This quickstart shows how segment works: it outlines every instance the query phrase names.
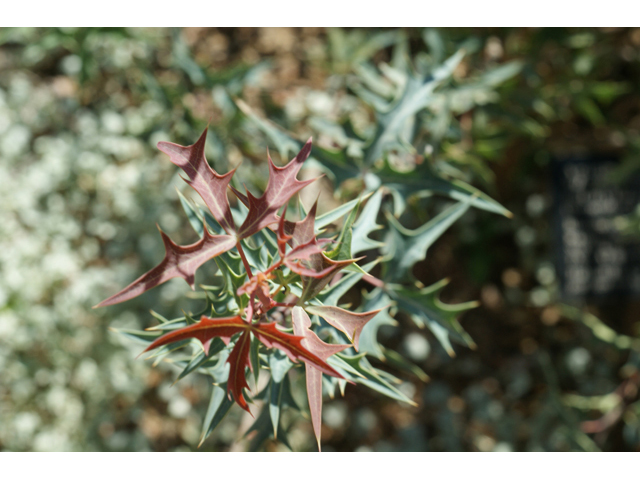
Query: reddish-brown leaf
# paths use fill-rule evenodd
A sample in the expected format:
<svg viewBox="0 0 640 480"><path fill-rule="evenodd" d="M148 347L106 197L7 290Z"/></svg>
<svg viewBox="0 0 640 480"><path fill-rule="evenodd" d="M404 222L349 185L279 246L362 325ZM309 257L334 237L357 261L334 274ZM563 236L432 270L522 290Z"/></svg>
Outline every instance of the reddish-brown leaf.
<svg viewBox="0 0 640 480"><path fill-rule="evenodd" d="M324 273L320 277L314 276L302 276L303 289L302 298L303 301L313 298L327 285L340 270L348 265L357 261L359 259L350 259L337 261L327 258L324 253L312 256L309 262L309 266L313 271Z"/></svg>
<svg viewBox="0 0 640 480"><path fill-rule="evenodd" d="M251 413L243 394L243 389L248 388L248 384L246 380L246 367L252 368L250 360L250 347L251 343L249 330L247 328L244 333L240 336L235 345L227 360L230 365L229 377L227 382L228 390L228 394L233 395L233 399L247 412Z"/></svg>
<svg viewBox="0 0 640 480"><path fill-rule="evenodd" d="M300 224L304 230L306 220L301 222L288 222L290 226L291 234L286 234L287 226L287 222L285 219L286 205L282 215L279 219L277 232L277 238L279 253L282 258L282 262L291 270L299 275L318 278L322 277L330 272L332 268L328 268L322 271L316 271L310 268L309 265L311 259L319 256L323 249L323 246L331 240L325 239L317 240L312 229L310 236L306 231L303 236L300 234L303 229L299 229L297 239L294 239L296 228ZM291 244L293 247L286 253L287 244ZM304 238L306 241L303 243L299 242Z"/></svg>
<svg viewBox="0 0 640 480"><path fill-rule="evenodd" d="M315 237L315 219L317 207L317 200L303 221L293 222L288 220L284 220L284 233L292 237L290 245L295 246L309 241ZM249 202L247 197L232 186L230 185L231 189L242 202L249 208ZM268 227L277 233L278 227L271 224ZM276 221L280 222L280 217L276 215Z"/></svg>
<svg viewBox="0 0 640 480"><path fill-rule="evenodd" d="M308 350L302 343L305 337L288 334L279 330L275 323L263 324L254 324L246 322L239 316L215 319L203 316L198 323L168 333L155 340L144 352L178 341L190 338L195 338L201 341L207 351L213 338L219 337L227 344L233 335L242 332L228 359L230 366L230 372L227 384L228 392L241 407L248 411L248 406L244 398L242 390L247 387L245 372L246 367L251 368L250 355L250 333L254 334L267 347L281 349L293 362L302 361L322 372L339 378L343 378L336 370L326 363L323 350L318 355Z"/></svg>
<svg viewBox="0 0 640 480"><path fill-rule="evenodd" d="M248 324L239 316L219 318L210 318L202 315L200 322L167 333L158 338L145 349L143 353L165 345L190 338L198 339L202 343L207 354L212 340L216 337L220 337L227 345L232 336L240 332L247 330Z"/></svg>
<svg viewBox="0 0 640 480"><path fill-rule="evenodd" d="M307 312L321 316L331 325L344 332L353 344L356 351L358 350L359 337L364 327L381 309L373 311L361 313L355 313L333 306L305 306Z"/></svg>
<svg viewBox="0 0 640 480"><path fill-rule="evenodd" d="M315 221L317 206L317 201L316 201L303 220L296 222L291 222L285 221L284 230L286 234L292 237L291 244L293 247L310 242L315 236Z"/></svg>
<svg viewBox="0 0 640 480"><path fill-rule="evenodd" d="M184 170L189 178L186 182L199 193L214 217L227 233L235 233L235 228L227 196L227 188L234 173L235 169L224 175L220 175L211 168L205 158L204 152L207 130L206 128L195 144L187 147L168 142L159 142L157 146L163 152L169 155L172 162Z"/></svg>
<svg viewBox="0 0 640 480"><path fill-rule="evenodd" d="M284 167L278 167L274 165L269 155L268 157L269 167L269 180L264 194L259 198L254 197L249 191L247 195L249 212L244 222L238 230L238 235L242 238L248 237L271 224L277 221L276 212L296 193L315 179L300 182L296 177L303 163L308 157L311 151L311 138L309 140L295 158Z"/></svg>
<svg viewBox="0 0 640 480"><path fill-rule="evenodd" d="M292 317L294 333L299 336L303 336L302 346L325 361L334 354L348 348L348 345L342 345L328 344L320 340L316 334L310 329L311 325L310 317L306 313L301 307L297 306L292 309ZM306 363L306 385L312 423L318 445L319 450L321 450L321 416L323 399L322 396L322 372L312 365Z"/></svg>
<svg viewBox="0 0 640 480"><path fill-rule="evenodd" d="M210 235L205 226L203 238L191 245L181 246L173 242L164 232L160 231L165 248L165 256L161 263L151 270L140 277L121 291L98 304L94 308L116 304L133 298L156 286L161 284L172 278L179 277L185 279L193 289L195 280L195 272L205 262L235 247L236 239L229 235Z"/></svg>
<svg viewBox="0 0 640 480"><path fill-rule="evenodd" d="M248 406L241 390L248 387L245 376L245 370L247 366L251 367L249 358L250 346L250 334L251 326L239 316L220 318L215 319L203 316L198 323L170 332L157 339L146 348L144 352L172 343L190 338L195 338L202 342L207 355L212 339L219 336L227 345L233 335L243 332L236 343L227 360L230 365L230 371L227 385L229 394L233 395L234 400L244 409L249 411Z"/></svg>
<svg viewBox="0 0 640 480"><path fill-rule="evenodd" d="M283 351L294 362L301 360L307 364L312 365L324 373L339 378L343 378L341 374L339 373L318 356L305 348L301 343L304 337L292 335L278 330L275 322L267 324L255 324L251 326L253 332L263 344L271 348L277 348Z"/></svg>

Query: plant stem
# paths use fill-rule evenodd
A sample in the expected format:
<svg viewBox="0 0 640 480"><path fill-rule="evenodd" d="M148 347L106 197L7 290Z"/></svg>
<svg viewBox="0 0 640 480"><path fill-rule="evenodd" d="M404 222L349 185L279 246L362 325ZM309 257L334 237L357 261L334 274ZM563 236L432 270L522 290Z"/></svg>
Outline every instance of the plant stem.
<svg viewBox="0 0 640 480"><path fill-rule="evenodd" d="M242 247L241 242L239 239L236 246L248 275L249 278L252 278L253 276L251 268L247 260Z"/></svg>
<svg viewBox="0 0 640 480"><path fill-rule="evenodd" d="M291 308L297 305L296 303L289 303L275 302L273 305L273 307L282 307Z"/></svg>

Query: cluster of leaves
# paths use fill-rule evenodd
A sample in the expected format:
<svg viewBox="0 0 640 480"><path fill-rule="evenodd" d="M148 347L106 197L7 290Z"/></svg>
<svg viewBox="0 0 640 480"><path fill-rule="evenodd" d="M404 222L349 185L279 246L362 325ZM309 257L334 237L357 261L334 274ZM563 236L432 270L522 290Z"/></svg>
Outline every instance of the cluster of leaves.
<svg viewBox="0 0 640 480"><path fill-rule="evenodd" d="M472 348L476 345L458 322L461 313L477 306L477 301L451 305L442 303L438 296L449 281L445 279L425 288L414 276L413 267L425 258L431 245L472 206L508 217L512 214L492 198L462 180L466 176L448 161L446 176L438 161L454 126L453 117L491 99L496 86L517 74L521 68L520 62L513 62L497 67L462 85L452 85L452 77L471 45L464 46L445 60L443 40L435 30L425 30L423 40L430 54L415 55L411 64L408 39L398 31L391 35L381 34L371 39L372 45L385 45L393 40L395 45L390 63L376 66L365 62L347 47L352 44L344 33L333 32L334 50L341 44L338 57L355 57L352 75L346 77L349 88L372 112L374 121L365 128L357 128L350 116L332 122L326 119L309 118L308 124L327 139L333 147L315 146L310 160L332 179L338 191L372 195L353 227L351 254L378 251L377 262L381 264L380 280L365 299L364 308L371 309L390 304L409 316L420 328L427 327L451 356L455 356L452 340ZM261 117L243 102L237 104L269 138L284 157L300 148L302 143L284 129ZM407 229L401 222L403 216L416 223L408 206L435 195L456 201L416 229ZM362 349L380 359L392 362L394 354L377 344L377 330L383 325L393 325L397 322L386 312L377 316L367 329ZM410 372L419 373L417 366L402 363Z"/></svg>
<svg viewBox="0 0 640 480"><path fill-rule="evenodd" d="M343 391L347 382L363 383L406 402L411 402L388 381L395 379L371 366L357 351L363 327L383 309L379 308L360 313L351 312L335 305L341 295L366 273L351 257L351 229L359 202L351 202L316 219L315 204L301 221L293 222L285 219L288 200L313 180L300 181L295 178L311 151L311 139L286 167L276 167L269 157L270 178L265 192L258 199L250 193L243 194L230 184L234 171L221 176L209 166L204 155L206 129L197 142L188 147L166 142L157 144L188 176L187 183L201 196L208 208L208 213L183 200L183 204L201 238L193 245L179 246L161 231L166 253L161 263L118 293L101 302L97 307L113 305L130 299L174 277L183 278L194 289L196 269L214 258L222 281L217 286L204 286L207 306L198 315L167 321L150 332L125 332L150 343L145 351L156 350L154 356L163 357L196 339L203 345L185 364L180 378L199 368L214 377L217 388L227 389L227 399L214 392L203 435L203 440L219 422L234 401L250 413L243 391L248 387L246 369L252 370L256 384L261 366L271 370L269 411L274 437L278 435L280 406L292 403L285 375L295 362L304 361L311 417L319 445L323 383L323 373L333 378L325 381L333 390L338 384ZM318 238L318 231L349 212L346 228L334 243L328 238ZM325 343L317 335L309 314L322 318L325 333L337 343ZM226 190L231 190L245 208L241 210L231 209ZM337 273L349 267L351 272L341 277ZM261 428L266 423L258 418L255 428ZM158 337L157 331L168 332Z"/></svg>
<svg viewBox="0 0 640 480"><path fill-rule="evenodd" d="M464 55L463 49L439 65L442 56L433 45L434 55L412 68L407 61L398 60L381 75L362 63L357 79L349 82L354 91L373 107L376 121L371 131L358 134L349 119L330 128L340 149L313 148L255 114L242 100L237 106L273 140L283 159L297 151L301 152L285 167L277 168L269 158L269 182L261 198L239 192L231 183L234 171L219 176L204 160L205 134L190 148L162 142L158 146L189 176L187 181L200 195L210 211L204 211L182 199L183 205L201 241L181 248L162 233L167 253L161 264L100 305L104 306L131 298L173 277L182 277L193 287L196 268L213 257L223 284L205 288L207 307L197 315L164 322L157 329L171 331L158 339L148 333L128 332L151 343L146 350L157 349L155 355L163 356L196 338L205 346L189 359L175 362L184 367L181 377L197 369L210 373L216 384L205 423L203 439L214 429L234 401L249 411L243 390L248 386L245 369L252 369L256 382L261 365L272 371L268 387L253 398L269 399L269 405L249 431L259 430L258 440L272 435L286 442L286 436L279 424L281 406L295 406L286 375L297 360L306 363L306 382L312 423L319 443L323 391L332 396L338 385L343 393L347 382L361 383L398 400L412 403L395 385L399 380L368 362L366 354L427 380L427 376L420 368L377 342L379 328L398 323L385 308L408 315L419 327L428 327L450 355L455 355L451 341L474 347L474 342L459 324L458 316L478 303L444 304L438 297L447 283L446 279L424 288L411 273L415 264L424 259L431 244L472 206L509 216L509 212L489 197L461 180L444 178L417 150L426 148L425 129L444 132L443 119L451 116L452 89L443 88ZM358 218L360 200L355 199L317 219L315 205L307 214L299 203L302 220L290 223L279 210L310 181L296 181L297 173L308 156L340 186L357 181L367 201ZM458 201L415 230L406 229L399 220L411 200L436 193ZM374 287L361 301L364 313L353 313L338 306L342 296L363 279ZM480 80L462 93L472 105L475 92L484 91L517 72L515 65ZM335 240L316 237L324 228L346 215L342 229ZM358 267L353 256L374 250L381 253L371 261ZM229 207L227 188L238 198L238 210ZM295 335L276 327L268 318L276 318ZM367 273L380 264L381 280ZM407 59L400 42L396 59ZM398 158L410 164L410 168L398 168ZM317 335L322 334L334 342L325 344ZM227 388L227 399L218 390ZM391 209L384 198L392 198Z"/></svg>

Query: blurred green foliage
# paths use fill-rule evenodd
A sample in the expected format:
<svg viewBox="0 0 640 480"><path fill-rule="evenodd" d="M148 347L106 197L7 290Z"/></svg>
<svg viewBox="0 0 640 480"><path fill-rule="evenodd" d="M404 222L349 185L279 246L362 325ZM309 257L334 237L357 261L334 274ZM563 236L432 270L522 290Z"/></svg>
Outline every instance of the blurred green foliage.
<svg viewBox="0 0 640 480"><path fill-rule="evenodd" d="M371 107L398 96L407 85L407 71L420 76L431 60L438 64L464 46L466 54L429 108L418 113L411 140L389 150L394 169L428 168L440 178L478 186L514 214L513 220L472 208L429 249L428 257L414 265L413 274L424 286L451 278L440 297L453 304L480 298L481 306L463 315L461 323L477 345L477 350L457 349L455 359L402 314L395 329L384 319L377 335L382 344L405 355L432 378L426 385L412 373L403 374L403 393L420 404L413 409L348 386L344 397L325 404L324 450L637 450L640 445L636 302L632 300L564 307L559 302L550 231L551 195L547 168L553 156L586 151L621 155L620 177L637 171L640 145L640 29L464 29L426 30L212 29L1 29L0 34L0 271L0 448L7 450L188 450L196 446L212 386L205 377L192 376L171 387L176 375L168 364L152 369L134 358L140 347L109 332L108 327L138 329L155 324L148 309L160 309L169 319L191 309L185 285L173 281L127 305L96 313L89 307L158 262L163 250L152 223L156 222L182 244L196 239L179 213L177 189L187 192L175 169L154 148L159 139L189 144L207 122L211 122L207 156L218 171L241 164L237 174L249 185L265 186L264 136L233 100L241 99L259 118L268 118L301 141L313 134L318 146L350 152L346 163L356 174L333 167L320 192L325 211L376 183L366 182L389 167L357 162L376 126ZM374 215L375 222L396 225L395 232L409 236L448 206L446 198L417 196L399 209L403 191L386 201L388 214ZM201 450L246 448L238 430L249 426L233 409ZM288 435L293 449L313 449L311 427L300 421ZM413 156L402 153L407 145L420 145ZM356 292L352 301L375 302ZM359 238L385 241L376 232ZM387 355L386 364L396 369L395 358ZM334 186L344 198L333 199Z"/></svg>

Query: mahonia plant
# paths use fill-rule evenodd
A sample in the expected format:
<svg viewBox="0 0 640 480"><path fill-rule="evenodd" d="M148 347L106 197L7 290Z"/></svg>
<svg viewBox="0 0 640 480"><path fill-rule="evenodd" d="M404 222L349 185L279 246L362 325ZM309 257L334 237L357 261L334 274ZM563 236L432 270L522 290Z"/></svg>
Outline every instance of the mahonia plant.
<svg viewBox="0 0 640 480"><path fill-rule="evenodd" d="M207 437L234 403L251 413L244 390L249 388L247 372L252 371L257 381L260 368L265 365L272 372L268 392L259 393L254 398L268 399L273 437L282 436L279 421L281 406L296 406L290 393L286 374L294 364L304 363L311 420L319 448L324 374L334 379L324 387L330 390L338 384L343 391L347 382L358 382L406 402L412 402L390 384L397 379L372 367L363 356L357 354L360 334L365 326L383 308L357 313L327 303L333 303L367 273L351 257L351 230L360 202L353 201L317 219L315 203L301 221L293 222L285 218L288 202L296 193L316 179L301 181L295 178L312 149L311 138L285 167L276 167L268 155L269 179L263 195L257 198L247 191L246 196L230 184L235 169L221 176L209 166L204 154L206 128L196 143L188 147L161 141L157 147L187 174L185 181L199 194L210 211L203 214L182 196L181 201L201 239L191 245L179 246L160 230L166 253L160 264L96 307L113 305L133 298L175 277L183 278L194 290L196 270L210 260L214 260L224 281L219 286L204 286L207 306L197 319L189 315L171 322L158 315L162 325L145 332L123 332L149 343L143 353L153 350L161 358L196 339L203 345L190 359L175 363L185 367L179 378L199 368L213 376L216 387L206 417L202 440ZM320 229L349 213L337 241L317 236ZM310 315L317 316L334 343L328 343L320 339ZM245 208L245 216L238 221L233 216L242 217L242 212L231 208L227 194L230 189ZM269 421L261 414L252 430L262 431L258 437L267 435ZM219 388L226 388L226 398L220 393ZM347 268L349 275L336 275ZM167 332L157 337L158 330Z"/></svg>
<svg viewBox="0 0 640 480"><path fill-rule="evenodd" d="M378 254L379 278L363 299L365 310L390 305L391 309L381 313L365 328L359 350L425 380L428 375L376 341L379 327L397 325L397 314L407 316L420 328L427 328L451 357L455 356L453 342L475 349L475 343L459 322L460 315L479 305L474 301L452 304L443 303L439 296L448 283L447 278L425 287L414 275L416 265L427 257L428 251L437 239L472 207L509 217L513 214L489 196L461 179L467 176L455 164L451 155L447 155L445 146L456 139L460 131L453 116L464 113L496 96L495 87L518 73L521 67L519 62L509 62L461 83L451 81L454 72L468 52L462 47L446 59L443 40L435 30L428 29L423 32L426 50L411 57L408 39L396 36L391 63L377 65L354 58L353 73L344 77L343 84L350 87L334 97L353 94L368 111L369 124L357 127L350 114L341 114L334 120L310 114L306 126L324 140L323 145L315 145L311 160L333 180L336 192L372 194L353 228L351 253L358 254ZM239 98L236 105L270 140L283 157L299 149L303 143L288 130L259 115ZM439 195L455 202L424 223L414 214ZM345 34L335 31L336 45L347 46L358 39L340 40ZM406 220L421 226L415 229L406 228L402 223ZM392 37L380 37L370 44L392 41ZM339 58L348 54L348 47Z"/></svg>

